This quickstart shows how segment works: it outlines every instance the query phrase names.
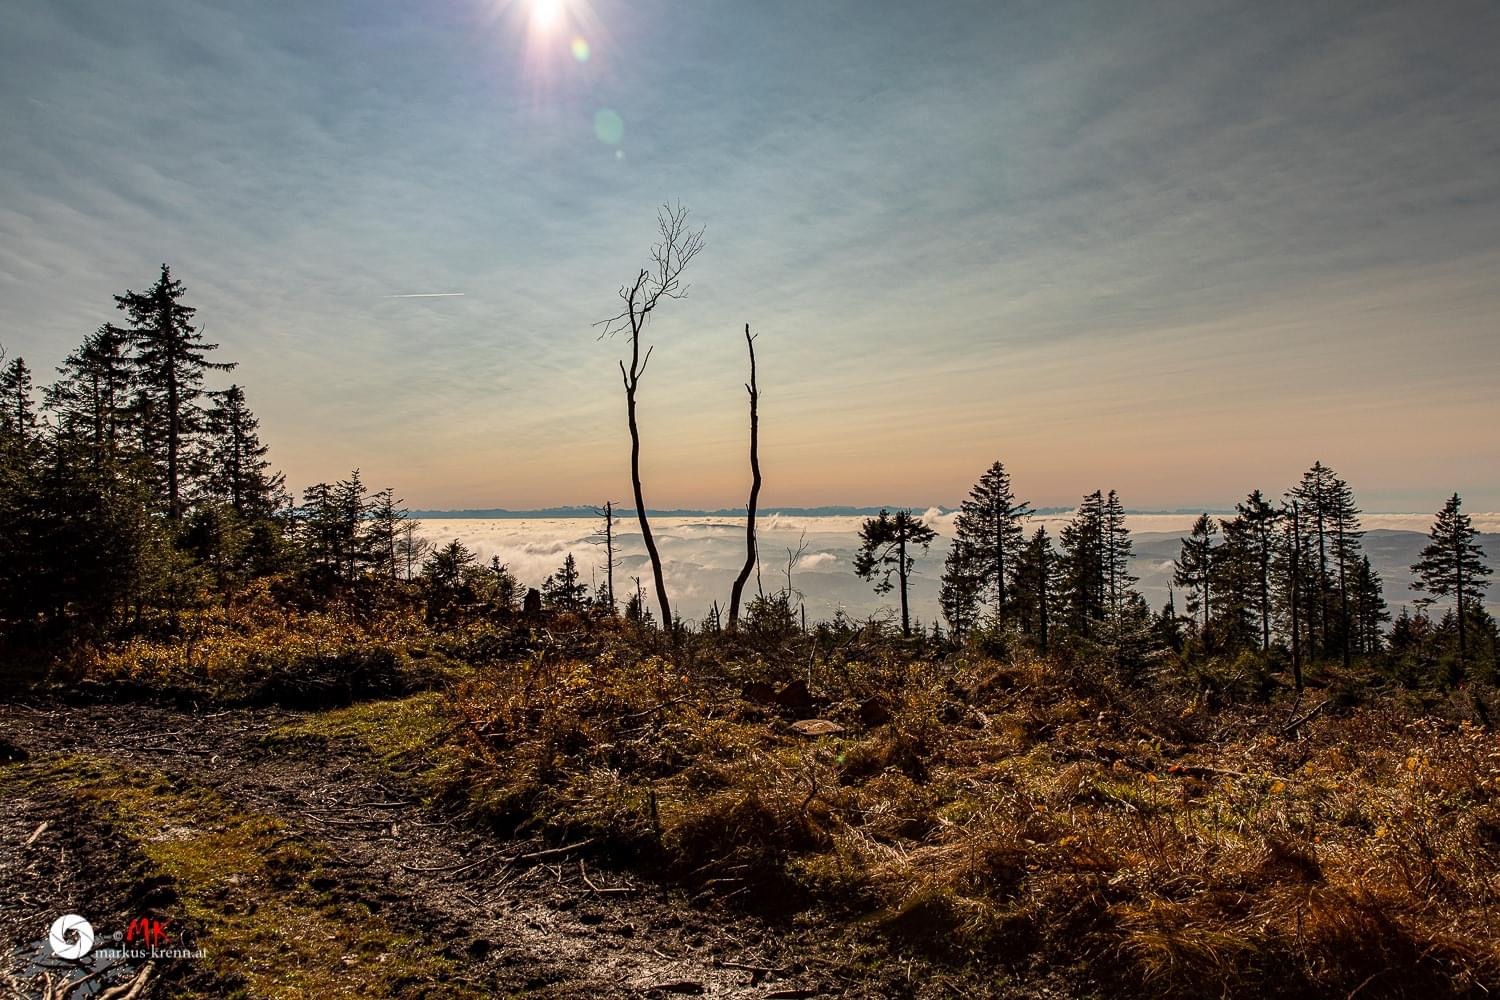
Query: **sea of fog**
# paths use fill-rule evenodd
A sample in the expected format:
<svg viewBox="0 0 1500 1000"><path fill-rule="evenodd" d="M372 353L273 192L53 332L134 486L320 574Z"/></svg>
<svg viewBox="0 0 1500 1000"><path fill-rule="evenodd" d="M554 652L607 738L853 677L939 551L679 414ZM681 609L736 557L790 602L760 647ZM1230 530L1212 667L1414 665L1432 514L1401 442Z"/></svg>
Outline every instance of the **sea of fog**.
<svg viewBox="0 0 1500 1000"><path fill-rule="evenodd" d="M840 609L857 618L893 613L893 596L878 595L851 571L861 516L787 516L772 514L759 519L760 585L768 592L785 587L788 553L803 546L803 554L791 573L792 586L803 595L809 621L829 619ZM497 555L526 586L538 586L572 552L586 581L604 579L604 551L589 540L601 519L435 518L421 522L423 535L436 544L458 539L487 561ZM678 614L693 621L701 619L716 599L723 606L745 554L744 520L723 516L654 517L651 522L665 566L668 588ZM1386 597L1394 610L1413 601L1409 569L1425 542L1432 514L1366 514L1364 547L1384 581ZM1154 609L1164 604L1181 538L1191 527L1194 515L1140 514L1126 517L1134 542L1133 572L1140 577L1139 587ZM924 517L940 535L927 554L919 558L912 584L913 614L928 624L938 616L938 580L953 531L953 514L931 511ZM650 594L650 568L634 516L617 518L615 533L617 560L616 591L621 600L633 588L636 575ZM1500 514L1476 514L1473 519L1492 566L1500 566ZM1069 516L1033 517L1028 530L1044 524L1055 539Z"/></svg>

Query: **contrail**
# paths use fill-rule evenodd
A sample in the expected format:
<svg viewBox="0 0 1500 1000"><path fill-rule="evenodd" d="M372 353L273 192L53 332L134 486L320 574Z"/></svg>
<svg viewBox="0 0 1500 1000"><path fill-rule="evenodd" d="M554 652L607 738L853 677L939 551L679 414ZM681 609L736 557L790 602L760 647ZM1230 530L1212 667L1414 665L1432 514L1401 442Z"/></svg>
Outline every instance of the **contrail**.
<svg viewBox="0 0 1500 1000"><path fill-rule="evenodd" d="M440 297L462 297L467 293L455 292L447 292L443 293L418 293L396 294L383 296L389 298L417 298Z"/></svg>

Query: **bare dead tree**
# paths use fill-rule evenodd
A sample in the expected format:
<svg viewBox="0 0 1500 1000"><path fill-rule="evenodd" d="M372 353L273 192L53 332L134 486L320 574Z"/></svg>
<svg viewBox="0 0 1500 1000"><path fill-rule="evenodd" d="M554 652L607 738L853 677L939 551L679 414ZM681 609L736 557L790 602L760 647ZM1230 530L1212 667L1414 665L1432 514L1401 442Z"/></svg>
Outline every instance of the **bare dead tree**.
<svg viewBox="0 0 1500 1000"><path fill-rule="evenodd" d="M758 498L762 483L762 477L758 457L758 388L753 340L748 323L745 332L750 364L750 380L745 386L749 397L750 429L749 459L752 473L752 483L747 506L747 551L745 561L733 585L728 613L727 632L734 633L737 627L743 590L751 572L757 561L756 519Z"/></svg>
<svg viewBox="0 0 1500 1000"><path fill-rule="evenodd" d="M589 540L591 544L604 546L606 556L606 596L610 615L614 616L616 612L614 581L614 571L618 563L614 551L613 529L615 522L614 510L617 502L609 501L601 508L595 508L595 512L602 520L601 526L595 530Z"/></svg>
<svg viewBox="0 0 1500 1000"><path fill-rule="evenodd" d="M806 531L804 530L800 535L798 545L795 550L790 547L786 548L787 557L784 574L786 582L785 591L789 596L795 596L801 601L804 597L801 591L794 588L793 583L793 571L799 565L807 550Z"/></svg>
<svg viewBox="0 0 1500 1000"><path fill-rule="evenodd" d="M637 419L637 396L640 381L654 348L648 347L642 355L641 336L653 313L664 300L685 298L689 287L681 282L682 272L703 247L703 227L693 231L687 224L688 211L680 204L663 205L658 213L658 240L650 249L651 265L639 270L633 281L620 287L618 293L622 306L619 312L595 325L603 328L599 339L623 332L629 336L630 363L619 362L627 403L627 419L631 440L631 473L635 508L652 569L663 629L672 630L673 622L659 553L648 519L640 472L640 437Z"/></svg>

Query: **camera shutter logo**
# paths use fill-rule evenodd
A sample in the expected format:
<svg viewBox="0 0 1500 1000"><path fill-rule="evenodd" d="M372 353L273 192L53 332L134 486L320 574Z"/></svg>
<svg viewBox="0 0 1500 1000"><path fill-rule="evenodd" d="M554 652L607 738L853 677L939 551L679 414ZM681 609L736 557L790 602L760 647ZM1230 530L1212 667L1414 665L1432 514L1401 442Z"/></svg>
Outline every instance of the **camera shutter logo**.
<svg viewBox="0 0 1500 1000"><path fill-rule="evenodd" d="M94 933L91 924L84 918L75 914L66 914L54 920L49 932L48 942L54 954L59 958L67 960L80 959L92 949L94 942ZM70 942L68 936L71 932L75 938Z"/></svg>

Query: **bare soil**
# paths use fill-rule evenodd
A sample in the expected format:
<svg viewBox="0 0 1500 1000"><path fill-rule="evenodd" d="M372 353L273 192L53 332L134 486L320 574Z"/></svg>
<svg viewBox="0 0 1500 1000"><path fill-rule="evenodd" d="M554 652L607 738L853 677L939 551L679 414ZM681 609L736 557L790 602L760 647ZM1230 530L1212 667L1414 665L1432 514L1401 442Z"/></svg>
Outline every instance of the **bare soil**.
<svg viewBox="0 0 1500 1000"><path fill-rule="evenodd" d="M588 846L509 841L470 828L419 799L351 746L265 741L268 731L300 717L287 711L245 710L196 713L158 706L134 705L0 706L0 761L84 753L161 774L185 787L210 789L237 808L282 818L327 857L344 896L361 902L456 963L464 982L484 994L600 998L687 995L784 998L830 995L922 995L920 983L857 984L832 946L819 946L816 929L772 925L590 861ZM170 909L175 893L109 824L67 795L33 787L0 801L0 931L12 959L41 937L58 914L76 911L122 922L146 906ZM177 970L157 976L142 996L220 993L198 972Z"/></svg>

